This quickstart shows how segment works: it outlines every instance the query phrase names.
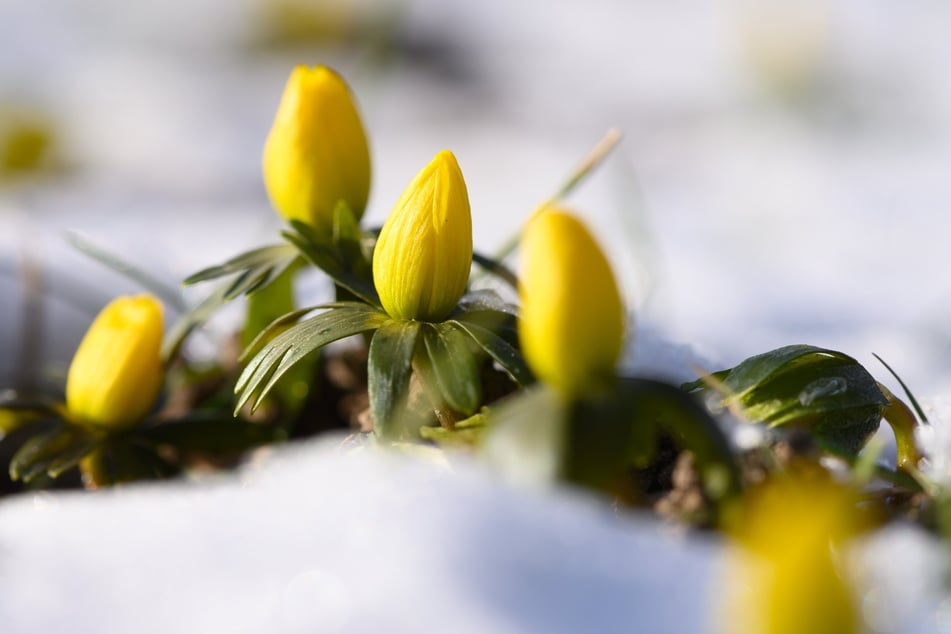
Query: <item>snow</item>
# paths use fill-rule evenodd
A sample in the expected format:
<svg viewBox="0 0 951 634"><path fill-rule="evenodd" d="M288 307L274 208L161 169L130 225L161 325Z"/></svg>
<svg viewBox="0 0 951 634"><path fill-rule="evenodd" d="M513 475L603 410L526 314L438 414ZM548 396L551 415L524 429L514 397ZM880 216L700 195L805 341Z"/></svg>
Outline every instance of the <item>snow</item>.
<svg viewBox="0 0 951 634"><path fill-rule="evenodd" d="M66 178L0 191L0 345L0 379L10 384L25 323L20 307L31 298L22 273L35 263L42 271L42 374L56 376L99 305L135 287L64 247L60 232L73 228L175 283L190 272L271 240L278 226L260 184L259 150L290 67L300 62L333 64L351 80L370 129L375 174L367 221L379 225L410 176L444 146L455 150L470 187L477 249L490 253L561 180L604 131L616 125L627 135L613 155L568 201L598 234L618 268L633 316L625 370L680 381L782 345L805 342L851 353L899 394L869 353L880 353L924 401L939 403L934 426L920 440L937 454L927 473L943 484L951 480L948 406L951 296L942 279L951 266L945 215L951 195L951 107L949 8L942 3L784 2L651 3L604 0L576 3L441 0L387 1L404 33L449 48L435 66L375 65L367 52L325 48L257 53L248 47L266 0L172 0L134 5L114 0L0 0L0 101L24 101L50 111L61 123ZM453 471L388 453L341 454L330 439L276 453L236 475L207 481L134 487L92 495L39 493L0 501L0 620L3 632L95 631L106 632L492 631L709 631L721 550L716 543L674 536L653 520L621 514L569 491L515 490L474 464L453 463ZM885 632L951 632L951 606L939 593L946 560L932 537L898 526L876 534L856 550L869 620ZM797 77L813 90L791 100L776 90L777 78ZM786 49L800 47L804 66L788 65Z"/></svg>
<svg viewBox="0 0 951 634"><path fill-rule="evenodd" d="M629 631L634 628L655 632L703 631L715 546L700 539L687 541L645 517L614 512L606 502L563 491L544 494L511 489L478 465L461 460L450 470L443 465L380 450L341 451L336 437L269 454L236 475L201 482L138 486L88 495L39 493L0 503L0 611L5 633L68 631L165 633L170 632L526 632Z"/></svg>
<svg viewBox="0 0 951 634"><path fill-rule="evenodd" d="M724 577L729 550L712 537L689 536L642 514L615 511L608 502L565 489L542 491L513 488L481 465L459 456L448 463L376 448L344 449L336 436L262 453L236 474L185 482L137 485L93 493L33 493L0 502L0 616L5 634L90 630L103 633L275 632L506 632L716 632L729 577ZM914 527L898 525L871 534L850 549L849 566L860 590L863 614L878 632L926 633L947 631L948 605L941 588L949 557L939 541Z"/></svg>
<svg viewBox="0 0 951 634"><path fill-rule="evenodd" d="M948 619L951 605L944 590L949 560L946 545L917 527L898 523L872 533L857 543L850 554L850 566L860 587L864 586L861 605L863 617L874 632L893 632L907 634L945 633L951 631L951 623Z"/></svg>

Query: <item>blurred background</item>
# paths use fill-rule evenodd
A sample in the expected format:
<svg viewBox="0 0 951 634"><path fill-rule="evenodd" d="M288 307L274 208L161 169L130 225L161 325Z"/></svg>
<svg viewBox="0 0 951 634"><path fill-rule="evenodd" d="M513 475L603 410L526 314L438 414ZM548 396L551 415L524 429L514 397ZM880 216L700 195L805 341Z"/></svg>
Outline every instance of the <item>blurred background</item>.
<svg viewBox="0 0 951 634"><path fill-rule="evenodd" d="M119 0L0 0L0 375L0 385L37 383L64 367L93 314L116 293L136 291L135 285L73 250L62 237L70 228L174 285L189 273L252 247L273 243L280 224L268 205L260 174L260 152L285 82L294 64L328 64L348 78L360 102L374 157L374 181L367 221L380 225L405 184L439 149L453 149L468 179L477 249L489 254L514 233L536 204L554 192L578 160L612 126L625 136L609 160L568 200L606 244L633 309L635 329L692 345L716 369L783 344L812 343L853 354L882 378L870 352L884 356L922 396L951 391L951 252L948 248L951 152L951 6L944 2L725 0L706 2L626 0L549 1L377 0L170 0L135 4Z"/></svg>

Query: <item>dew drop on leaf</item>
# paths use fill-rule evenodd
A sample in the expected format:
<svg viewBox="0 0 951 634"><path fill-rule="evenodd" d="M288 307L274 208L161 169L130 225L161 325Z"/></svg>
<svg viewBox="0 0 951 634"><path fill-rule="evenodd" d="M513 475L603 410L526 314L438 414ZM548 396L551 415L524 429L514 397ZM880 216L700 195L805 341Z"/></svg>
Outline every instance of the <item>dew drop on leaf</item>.
<svg viewBox="0 0 951 634"><path fill-rule="evenodd" d="M842 377L823 377L808 384L799 394L799 400L802 406L809 406L820 398L832 396L844 393L848 389L848 384L846 379Z"/></svg>

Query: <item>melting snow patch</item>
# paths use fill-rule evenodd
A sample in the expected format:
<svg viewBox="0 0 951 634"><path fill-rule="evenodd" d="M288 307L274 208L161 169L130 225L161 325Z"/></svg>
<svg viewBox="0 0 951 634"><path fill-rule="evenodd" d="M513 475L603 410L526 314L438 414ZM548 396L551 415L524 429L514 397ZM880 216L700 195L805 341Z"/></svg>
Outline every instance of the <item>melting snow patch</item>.
<svg viewBox="0 0 951 634"><path fill-rule="evenodd" d="M202 482L136 486L93 494L67 493L23 496L0 503L0 611L5 633L68 631L125 632L418 632L613 631L694 632L705 630L708 584L715 546L705 541L685 541L664 533L654 521L615 513L604 503L562 491L539 494L512 489L478 466L464 461L453 470L375 449L346 453L338 449L339 439L328 439L281 451L234 476Z"/></svg>

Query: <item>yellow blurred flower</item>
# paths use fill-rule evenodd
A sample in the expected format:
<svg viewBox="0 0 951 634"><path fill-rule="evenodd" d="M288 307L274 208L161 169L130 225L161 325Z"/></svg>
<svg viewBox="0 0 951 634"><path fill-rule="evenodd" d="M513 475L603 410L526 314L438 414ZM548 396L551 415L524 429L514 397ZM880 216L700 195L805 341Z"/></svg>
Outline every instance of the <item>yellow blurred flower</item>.
<svg viewBox="0 0 951 634"><path fill-rule="evenodd" d="M54 129L51 121L40 113L33 110L0 103L0 179L21 177L38 172L50 167L52 151L55 139Z"/></svg>
<svg viewBox="0 0 951 634"><path fill-rule="evenodd" d="M536 213L525 227L520 244L521 258L519 291L521 303L518 331L523 353L528 364L538 377L569 399L580 397L607 384L613 378L624 337L624 309L611 267L598 245L583 223L573 216L552 206Z"/></svg>
<svg viewBox="0 0 951 634"><path fill-rule="evenodd" d="M161 304L151 295L118 297L105 307L94 320L79 346L70 366L66 386L66 402L69 413L79 422L108 427L120 427L135 424L152 408L162 383L163 373L160 351L163 333L163 313Z"/></svg>
<svg viewBox="0 0 951 634"><path fill-rule="evenodd" d="M311 68L301 65L295 68L288 81L263 152L263 172L265 185L273 205L283 217L307 223L326 235L332 227L333 212L339 201L345 201L358 219L362 216L368 199L371 173L369 149L363 126L348 86L340 76L324 65Z"/></svg>
<svg viewBox="0 0 951 634"><path fill-rule="evenodd" d="M472 236L470 207L466 185L455 157L450 151L444 150L419 172L403 192L381 230L373 255L373 271L374 283L384 309L392 318L437 321L446 317L456 305L466 288L472 261Z"/></svg>
<svg viewBox="0 0 951 634"><path fill-rule="evenodd" d="M861 528L855 517L855 500L850 490L829 482L804 482L790 479L753 491L734 534L737 540L732 563L728 601L722 625L723 634L853 634L862 631L856 596L837 565L835 548L842 545Z"/></svg>

